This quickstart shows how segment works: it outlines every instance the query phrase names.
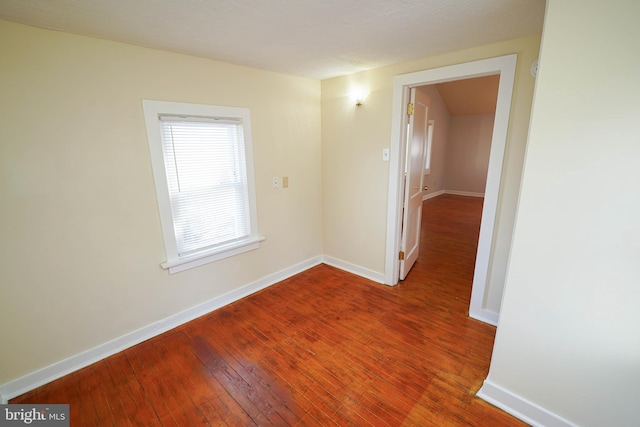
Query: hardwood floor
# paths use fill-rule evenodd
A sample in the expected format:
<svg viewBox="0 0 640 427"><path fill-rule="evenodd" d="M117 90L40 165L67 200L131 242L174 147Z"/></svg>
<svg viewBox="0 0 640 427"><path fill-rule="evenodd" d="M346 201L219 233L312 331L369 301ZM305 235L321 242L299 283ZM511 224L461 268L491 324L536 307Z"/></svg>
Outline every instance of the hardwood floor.
<svg viewBox="0 0 640 427"><path fill-rule="evenodd" d="M71 403L71 426L163 425L167 426L212 425L247 426L251 425L462 426L525 426L522 422L474 396L488 372L495 328L467 317L482 199L445 195L425 201L421 256L405 281L394 287L384 286L322 264L258 293L14 399L10 403Z"/></svg>

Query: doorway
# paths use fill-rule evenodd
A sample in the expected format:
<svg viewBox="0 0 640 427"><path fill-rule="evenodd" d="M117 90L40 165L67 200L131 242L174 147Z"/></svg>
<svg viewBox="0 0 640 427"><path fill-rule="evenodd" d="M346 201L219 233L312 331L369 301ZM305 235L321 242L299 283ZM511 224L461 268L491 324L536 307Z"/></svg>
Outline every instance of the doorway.
<svg viewBox="0 0 640 427"><path fill-rule="evenodd" d="M405 158L402 154L406 149L406 122L405 107L408 102L410 88L420 86L470 78L499 74L500 77L485 194L469 311L471 317L497 326L498 315L485 309L485 294L490 263L502 170L513 88L517 54L505 56L401 75L394 78L392 128L390 152L390 165L387 222L387 242L385 260L385 284L396 285L399 279L399 254L402 223L403 185Z"/></svg>

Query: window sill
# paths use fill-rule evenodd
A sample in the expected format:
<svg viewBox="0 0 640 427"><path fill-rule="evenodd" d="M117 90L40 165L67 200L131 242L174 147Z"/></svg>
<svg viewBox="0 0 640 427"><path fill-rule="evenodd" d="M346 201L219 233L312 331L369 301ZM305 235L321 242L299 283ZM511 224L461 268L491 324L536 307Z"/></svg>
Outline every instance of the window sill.
<svg viewBox="0 0 640 427"><path fill-rule="evenodd" d="M178 259L165 262L161 264L163 269L168 269L170 274L176 273L202 265L260 248L260 242L265 241L265 237L260 236L231 244L223 247L219 247L211 250L183 257Z"/></svg>

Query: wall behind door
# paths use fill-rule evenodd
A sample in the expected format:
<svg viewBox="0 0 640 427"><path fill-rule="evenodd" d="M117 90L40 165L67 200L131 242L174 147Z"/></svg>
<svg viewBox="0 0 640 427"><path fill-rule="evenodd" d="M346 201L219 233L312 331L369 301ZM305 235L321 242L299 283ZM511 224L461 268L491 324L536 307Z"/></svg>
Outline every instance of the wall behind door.
<svg viewBox="0 0 640 427"><path fill-rule="evenodd" d="M481 115L457 115L451 116L449 128L445 167L445 190L483 194L485 189L495 114L483 114Z"/></svg>

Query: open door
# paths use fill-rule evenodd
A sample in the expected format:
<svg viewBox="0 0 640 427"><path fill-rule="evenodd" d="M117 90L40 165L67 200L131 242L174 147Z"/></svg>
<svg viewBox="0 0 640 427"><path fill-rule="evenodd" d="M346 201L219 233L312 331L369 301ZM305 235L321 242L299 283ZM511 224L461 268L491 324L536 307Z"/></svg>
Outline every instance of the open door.
<svg viewBox="0 0 640 427"><path fill-rule="evenodd" d="M410 95L410 88L450 81L496 74L500 74L496 111L483 208L473 280L469 317L497 326L499 314L486 308L489 273L489 267L493 261L497 267L506 265L504 253L493 258L491 250L498 230L497 212L501 208L503 225L511 220L515 214L515 205L508 203L504 200L498 205L498 197L502 189L501 182L517 60L517 54L502 56L399 75L394 77L389 175L387 218L387 241L385 255L385 284L392 286L398 284L400 265L398 254L401 250L405 188L404 184L405 176L404 160L407 128L406 104ZM505 270L498 269L493 273L498 275ZM498 291L501 297L503 291L500 287ZM511 239L510 233L506 238Z"/></svg>
<svg viewBox="0 0 640 427"><path fill-rule="evenodd" d="M403 220L400 255L400 280L404 280L417 259L419 253L423 195L423 184L428 128L428 97L423 93L415 88L411 88L410 101L407 110L409 121L404 191Z"/></svg>

